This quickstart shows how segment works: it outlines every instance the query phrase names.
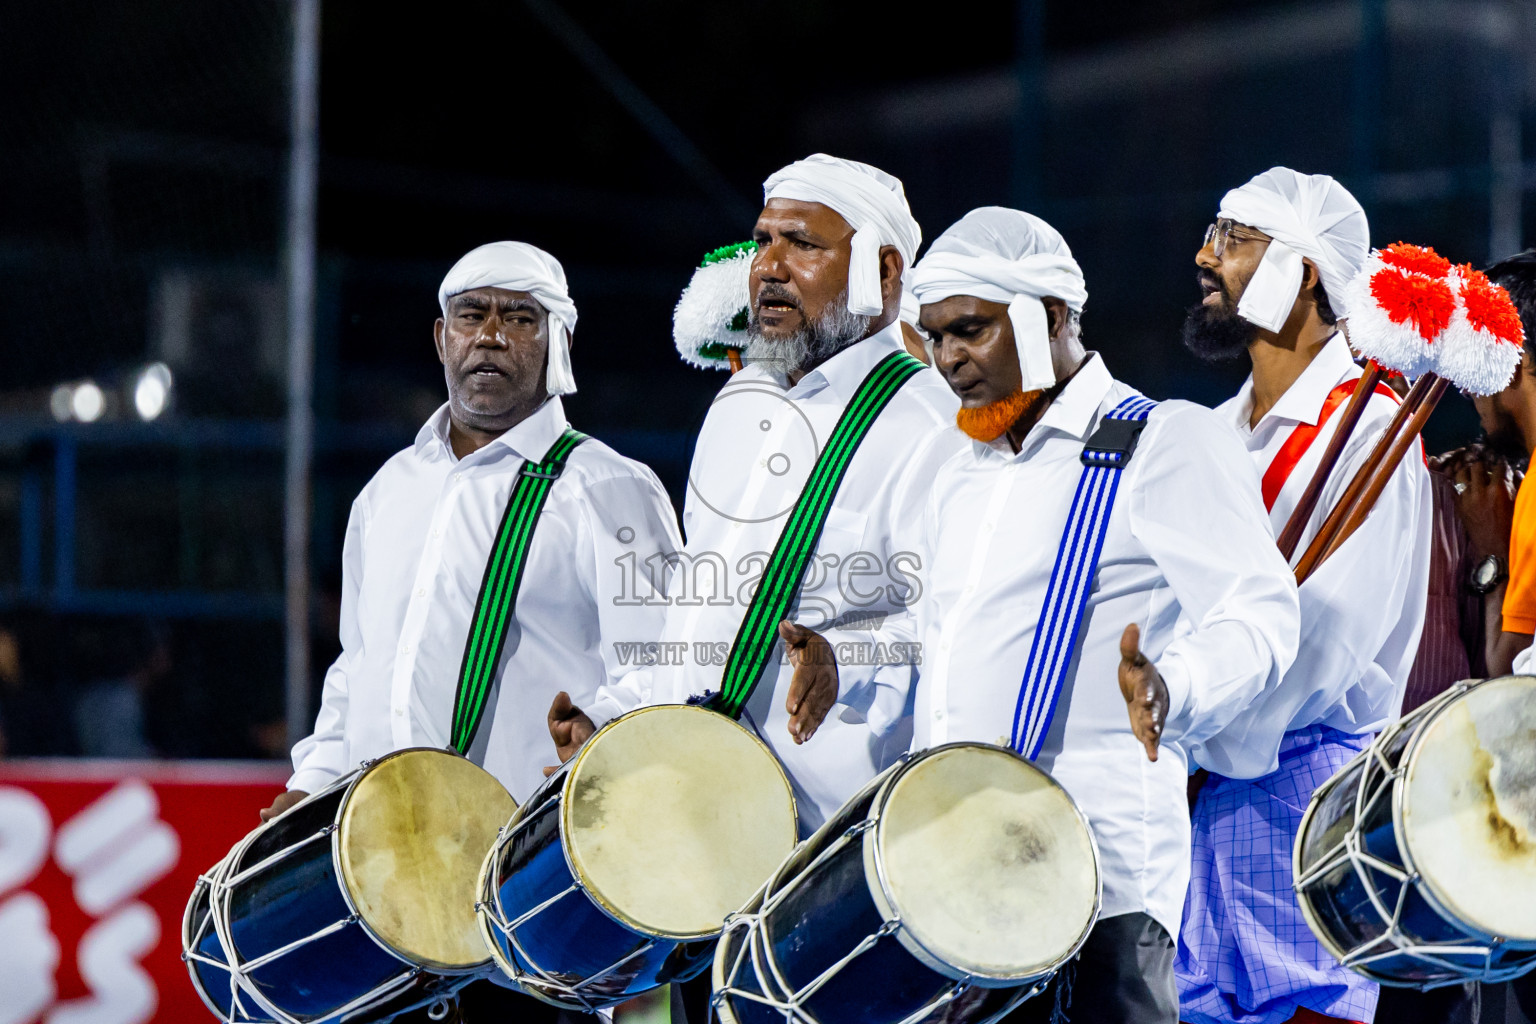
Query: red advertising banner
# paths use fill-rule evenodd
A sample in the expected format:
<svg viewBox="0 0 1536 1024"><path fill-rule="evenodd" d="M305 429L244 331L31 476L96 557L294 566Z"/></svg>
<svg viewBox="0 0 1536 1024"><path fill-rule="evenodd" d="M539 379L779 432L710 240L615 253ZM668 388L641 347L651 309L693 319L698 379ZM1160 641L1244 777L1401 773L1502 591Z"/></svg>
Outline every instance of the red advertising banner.
<svg viewBox="0 0 1536 1024"><path fill-rule="evenodd" d="M258 811L274 798L290 772L285 765L264 763L49 761L0 761L0 1024L194 1024L215 1019L196 995L180 957L180 921L198 874L214 865L236 841L258 824Z"/></svg>

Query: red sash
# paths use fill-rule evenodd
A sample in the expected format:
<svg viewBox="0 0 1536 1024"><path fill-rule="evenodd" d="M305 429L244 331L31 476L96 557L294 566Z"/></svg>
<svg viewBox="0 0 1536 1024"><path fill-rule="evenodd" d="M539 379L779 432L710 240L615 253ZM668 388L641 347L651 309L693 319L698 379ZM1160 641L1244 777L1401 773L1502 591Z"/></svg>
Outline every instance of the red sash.
<svg viewBox="0 0 1536 1024"><path fill-rule="evenodd" d="M1358 384L1358 377L1337 385L1328 395L1323 405L1316 424L1298 424L1283 444L1262 478L1262 494L1266 509L1270 511L1292 472L1335 411L1354 391ZM1375 393L1400 401L1395 393L1385 383L1377 383Z"/></svg>

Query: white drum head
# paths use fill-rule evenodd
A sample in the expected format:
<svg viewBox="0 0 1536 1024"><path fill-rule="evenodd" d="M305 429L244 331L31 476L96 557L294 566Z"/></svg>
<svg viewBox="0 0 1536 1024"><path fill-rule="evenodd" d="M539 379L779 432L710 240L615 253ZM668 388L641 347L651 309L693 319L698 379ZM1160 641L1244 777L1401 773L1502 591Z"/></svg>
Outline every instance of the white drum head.
<svg viewBox="0 0 1536 1024"><path fill-rule="evenodd" d="M1097 856L1091 833L1070 796L1045 773L1010 752L996 747L969 744L939 750L914 762L894 783L879 814L878 850L887 890L902 920L922 947L952 966L986 979L1025 980L1053 968L1076 950L1097 917L1100 895Z"/></svg>
<svg viewBox="0 0 1536 1024"><path fill-rule="evenodd" d="M1524 943L1536 942L1536 677L1519 676L1489 680L1452 699L1429 719L1414 742L1401 791L1401 839L1431 894L1464 924L1487 935Z"/></svg>
<svg viewBox="0 0 1536 1024"><path fill-rule="evenodd" d="M671 705L641 709L612 721L585 746L570 771L563 793L562 833L572 865L594 899L621 921L646 934L675 939L701 939L720 933L725 917L747 901L795 846L797 832L793 797L787 778L766 745L734 721L700 706Z"/></svg>
<svg viewBox="0 0 1536 1024"><path fill-rule="evenodd" d="M343 881L362 920L387 945L416 964L444 971L464 971L489 961L489 954L481 938L474 906L479 869L500 828L516 808L515 801L494 777L462 756L436 749L410 749L387 756L366 769L349 795L341 815L337 849Z"/></svg>

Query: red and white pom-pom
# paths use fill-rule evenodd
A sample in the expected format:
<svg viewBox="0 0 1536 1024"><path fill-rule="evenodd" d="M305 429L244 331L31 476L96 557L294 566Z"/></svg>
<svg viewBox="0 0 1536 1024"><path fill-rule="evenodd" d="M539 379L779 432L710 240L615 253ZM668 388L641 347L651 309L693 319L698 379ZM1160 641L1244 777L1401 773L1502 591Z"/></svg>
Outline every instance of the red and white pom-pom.
<svg viewBox="0 0 1536 1024"><path fill-rule="evenodd" d="M1442 341L1434 346L1436 353L1434 371L1464 392L1480 395L1491 395L1504 389L1508 384L1520 359L1524 342L1524 333L1517 309L1505 290L1467 264L1455 268L1447 278L1457 293L1456 311Z"/></svg>
<svg viewBox="0 0 1536 1024"><path fill-rule="evenodd" d="M1362 269L1346 288L1349 336L1352 346L1362 355L1376 361L1381 367L1413 377L1435 369L1437 342L1450 325L1457 309L1457 296L1447 277L1453 267L1431 249L1396 242L1385 249L1371 251Z"/></svg>

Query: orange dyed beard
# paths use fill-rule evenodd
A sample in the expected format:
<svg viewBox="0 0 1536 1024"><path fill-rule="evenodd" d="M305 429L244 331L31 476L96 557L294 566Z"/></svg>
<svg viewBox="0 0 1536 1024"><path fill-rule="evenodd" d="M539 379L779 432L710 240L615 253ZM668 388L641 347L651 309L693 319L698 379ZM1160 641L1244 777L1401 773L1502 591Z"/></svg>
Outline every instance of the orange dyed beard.
<svg viewBox="0 0 1536 1024"><path fill-rule="evenodd" d="M1043 390L1029 392L1017 391L1003 398L978 408L960 408L956 415L956 424L961 431L974 440L989 443L999 438L1025 415L1045 395Z"/></svg>

